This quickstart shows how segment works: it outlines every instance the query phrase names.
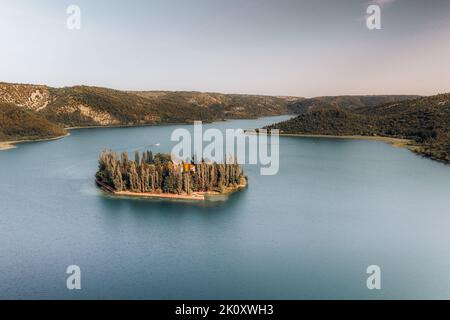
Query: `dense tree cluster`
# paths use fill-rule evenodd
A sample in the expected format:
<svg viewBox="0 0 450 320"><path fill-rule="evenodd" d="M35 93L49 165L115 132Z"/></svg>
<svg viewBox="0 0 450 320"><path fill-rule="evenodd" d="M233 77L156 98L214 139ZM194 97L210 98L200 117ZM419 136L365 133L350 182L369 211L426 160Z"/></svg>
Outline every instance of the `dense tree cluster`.
<svg viewBox="0 0 450 320"><path fill-rule="evenodd" d="M208 163L204 162L198 164L188 163L175 164L171 160L170 155L159 153L155 155L150 151L146 151L141 154L136 150L134 160L130 160L127 153L123 152L119 158L118 153L109 151L103 151L100 156L99 161L99 169L96 175L97 181L108 186L116 191L127 191L141 193L156 193L189 194L193 192L223 192L228 188L232 188L246 183L246 179L240 165L236 163L230 164Z"/></svg>

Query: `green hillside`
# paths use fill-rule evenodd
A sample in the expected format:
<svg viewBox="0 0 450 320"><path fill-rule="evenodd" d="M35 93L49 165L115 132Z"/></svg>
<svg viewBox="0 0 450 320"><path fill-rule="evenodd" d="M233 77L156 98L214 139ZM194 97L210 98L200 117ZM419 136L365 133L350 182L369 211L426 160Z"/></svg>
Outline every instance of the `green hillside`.
<svg viewBox="0 0 450 320"><path fill-rule="evenodd" d="M372 107L388 103L397 102L406 100L419 98L419 96L409 95L375 95L353 96L327 96L296 100L289 103L287 108L291 113L298 114L318 109L334 108L347 109L353 109L363 107Z"/></svg>
<svg viewBox="0 0 450 320"><path fill-rule="evenodd" d="M372 107L361 107L352 109L332 108L319 108L301 114L295 118L267 127L271 129L278 128L281 133L296 134L310 134L343 136L348 135L380 136L409 139L414 140L416 145L415 151L423 155L450 163L450 93L409 100Z"/></svg>
<svg viewBox="0 0 450 320"><path fill-rule="evenodd" d="M55 88L39 85L0 83L0 102L8 103L20 109L29 111L63 127L70 127L136 125L170 123L188 123L198 120L209 122L226 119L249 118L264 116L282 115L288 113L287 107L288 99L265 96L190 92L174 92L152 91L137 92L123 91L97 87L80 86L61 88Z"/></svg>
<svg viewBox="0 0 450 320"><path fill-rule="evenodd" d="M30 111L19 108L14 105L6 103L0 103L0 141L35 139L42 139L55 137L65 135L67 132L62 128L50 122L41 116Z"/></svg>

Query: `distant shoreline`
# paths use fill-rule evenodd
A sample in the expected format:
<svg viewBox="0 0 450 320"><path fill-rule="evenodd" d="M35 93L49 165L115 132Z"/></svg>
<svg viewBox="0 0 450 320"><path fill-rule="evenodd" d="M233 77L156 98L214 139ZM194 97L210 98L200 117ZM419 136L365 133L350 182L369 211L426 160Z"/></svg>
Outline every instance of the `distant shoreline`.
<svg viewBox="0 0 450 320"><path fill-rule="evenodd" d="M70 136L70 132L67 133L67 134L55 137L50 138L34 139L18 140L4 141L0 141L0 151L3 151L16 148L16 144L35 142L52 141L57 140Z"/></svg>
<svg viewBox="0 0 450 320"><path fill-rule="evenodd" d="M415 147L414 140L408 139L397 138L380 136L375 136L353 135L331 135L309 134L296 134L280 133L279 136L305 137L306 138L321 138L342 139L363 140L380 141L384 142L389 143L397 147Z"/></svg>
<svg viewBox="0 0 450 320"><path fill-rule="evenodd" d="M155 126L176 125L182 125L193 124L194 122L193 120L192 122L166 123L137 124L129 125L125 124L109 125L100 125L86 126L66 127L63 129L68 130L74 130L91 129L112 128L131 128L150 127ZM217 122L222 121L228 121L226 120L217 120ZM212 123L210 122L202 122L205 123Z"/></svg>
<svg viewBox="0 0 450 320"><path fill-rule="evenodd" d="M323 139L327 138L332 139L342 139L361 140L380 141L385 142L397 147L404 147L412 149L412 150L416 148L415 141L410 139L394 138L395 137L375 136L353 135L333 135L311 134L302 134L300 133L296 134L282 133L277 134L281 137L285 136L286 137L293 137L314 138L318 138ZM258 135L262 133L258 132L253 132L247 131L244 133L250 135L254 134ZM270 136L270 132L266 134Z"/></svg>
<svg viewBox="0 0 450 320"><path fill-rule="evenodd" d="M58 140L70 136L70 131L73 130L91 129L112 128L132 128L137 127L135 128L143 127L165 125L185 125L190 123L157 123L153 124L147 124L125 125L106 125L90 126L68 127L63 128L68 131L67 134L60 136L49 138L36 139L14 140L4 141L0 141L0 151L4 151L16 148L16 144L34 142L47 141ZM227 121L226 119L221 121Z"/></svg>
<svg viewBox="0 0 450 320"><path fill-rule="evenodd" d="M0 142L0 151L8 150L11 149L16 148L16 146L10 142Z"/></svg>
<svg viewBox="0 0 450 320"><path fill-rule="evenodd" d="M194 120L190 121L184 122L162 123L142 124L125 125L127 124L109 125L81 126L73 127L65 127L64 129L68 131L75 130L90 129L113 128L137 128L144 127L161 126L186 125L193 124ZM0 141L0 151L4 151L16 148L16 144L32 142L47 141L58 140L70 136L70 131L66 134L61 136L51 138L35 139L16 140L4 141ZM284 115L262 116L263 117L247 118L244 119L238 118L220 119L212 121L204 121L202 122L208 124L216 122L223 122L237 120L253 120L268 117L285 116L289 114L282 114Z"/></svg>
<svg viewBox="0 0 450 320"><path fill-rule="evenodd" d="M291 114L280 114L278 115L257 116L248 118L227 118L212 120L190 120L182 122L145 123L143 124L132 124L100 125L84 126L66 127L63 129L68 130L97 129L104 128L135 128L144 127L163 126L186 125L192 125L196 121L200 121L204 124L209 124L217 122L224 122L240 120L254 120L266 118L271 117L295 116Z"/></svg>

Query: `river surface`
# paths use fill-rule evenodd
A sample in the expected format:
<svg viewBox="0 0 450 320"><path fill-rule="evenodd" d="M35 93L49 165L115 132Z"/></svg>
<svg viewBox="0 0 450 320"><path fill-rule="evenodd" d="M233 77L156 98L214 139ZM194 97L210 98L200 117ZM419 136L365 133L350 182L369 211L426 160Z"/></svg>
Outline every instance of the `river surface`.
<svg viewBox="0 0 450 320"><path fill-rule="evenodd" d="M98 153L105 148L120 151L160 144L151 148L154 152L169 152L173 145L169 137L174 129L185 126L168 125L133 128L113 128L73 130L70 136L61 140L21 144L18 148L0 152L0 298L63 299L104 299L345 299L450 298L450 166L422 158L405 149L396 148L386 143L374 141L290 137L280 137L280 169L278 175L262 176L257 165L245 166L250 187L233 195L226 201L209 202L202 204L155 200L117 199L104 195L94 184ZM217 128L257 128L287 117L272 117L253 120L236 120L205 125ZM66 267L77 264L81 269L81 290L69 291L66 287ZM366 268L377 264L381 269L381 290L368 290Z"/></svg>

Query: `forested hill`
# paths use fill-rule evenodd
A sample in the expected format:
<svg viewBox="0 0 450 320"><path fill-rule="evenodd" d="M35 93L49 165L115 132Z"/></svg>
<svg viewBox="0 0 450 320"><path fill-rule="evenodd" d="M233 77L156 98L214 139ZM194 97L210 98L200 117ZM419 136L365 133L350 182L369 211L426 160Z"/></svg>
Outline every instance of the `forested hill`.
<svg viewBox="0 0 450 320"><path fill-rule="evenodd" d="M54 88L42 85L0 83L0 141L48 138L60 136L66 133L65 128L73 127L138 125L172 123L190 123L196 120L208 122L226 119L251 118L296 113L301 116L281 126L288 132L297 132L335 134L378 134L413 137L427 142L430 146L426 151L434 157L443 158L442 142L448 131L448 114L443 111L448 105L448 95L418 99L414 96L358 96L324 97L309 99L291 97L191 92L147 91L122 91L99 87L79 86L60 88ZM397 102L404 99L413 99L405 101Z"/></svg>
<svg viewBox="0 0 450 320"><path fill-rule="evenodd" d="M66 134L65 130L59 126L52 123L40 115L28 110L16 107L16 105L0 102L0 141L32 139L30 140L58 137Z"/></svg>
<svg viewBox="0 0 450 320"><path fill-rule="evenodd" d="M416 95L357 95L354 96L347 95L343 96L327 96L304 99L302 98L291 101L288 105L288 110L292 113L299 114L318 109L331 109L335 108L342 109L353 109L363 107L372 107L388 103L397 102L412 99L416 99L420 97Z"/></svg>
<svg viewBox="0 0 450 320"><path fill-rule="evenodd" d="M170 123L189 123L195 120L208 122L226 119L241 118L253 118L263 116L281 115L288 113L287 106L288 101L293 98L248 95L190 92L174 92L156 91L136 92L122 91L104 88L83 86L56 88L40 85L35 85L0 83L0 103L8 104L8 112L15 108L17 113L14 117L2 120L0 136L1 140L40 138L48 137L49 123L58 128L55 133L63 131L63 128L72 127L135 125ZM29 131L21 124L22 120L21 116L32 117L38 119L34 128ZM42 124L43 128L42 134L34 129Z"/></svg>
<svg viewBox="0 0 450 320"><path fill-rule="evenodd" d="M450 94L443 94L434 96L425 97L394 103L389 103L372 107L361 107L352 109L334 108L320 108L311 110L301 114L297 117L268 127L270 129L278 128L281 133L294 134L343 135L352 135L381 136L412 139L417 143L416 152L446 162L450 162Z"/></svg>

